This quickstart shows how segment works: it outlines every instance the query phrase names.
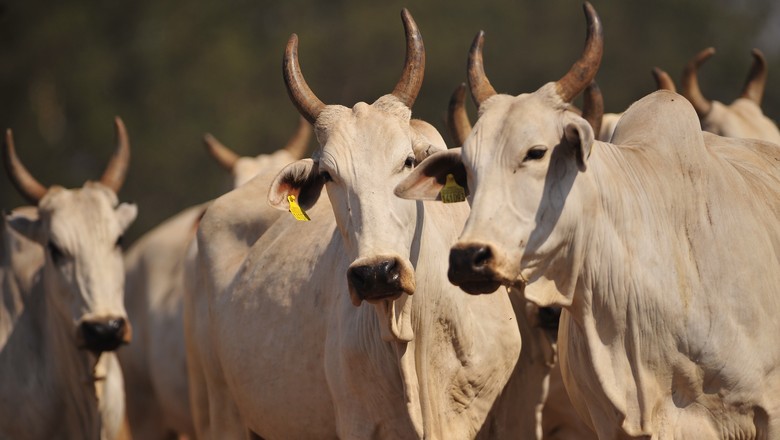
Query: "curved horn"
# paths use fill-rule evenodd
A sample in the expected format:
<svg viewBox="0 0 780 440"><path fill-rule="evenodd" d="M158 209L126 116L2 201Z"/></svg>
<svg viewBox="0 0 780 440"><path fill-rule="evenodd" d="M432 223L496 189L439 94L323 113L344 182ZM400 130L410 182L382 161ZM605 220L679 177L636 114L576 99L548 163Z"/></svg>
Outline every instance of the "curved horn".
<svg viewBox="0 0 780 440"><path fill-rule="evenodd" d="M594 132L595 137L598 138L601 128L604 111L604 107L603 96L598 85L594 80L585 88L582 116L591 126Z"/></svg>
<svg viewBox="0 0 780 440"><path fill-rule="evenodd" d="M698 69L701 65L715 53L715 49L712 46L701 51L686 64L683 74L682 81L682 95L689 100L700 117L704 117L711 111L712 103L702 95L699 87L697 75Z"/></svg>
<svg viewBox="0 0 780 440"><path fill-rule="evenodd" d="M303 158L308 148L309 141L312 133L312 128L308 121L304 118L300 116L298 126L296 131L288 141L284 148L286 150L297 159Z"/></svg>
<svg viewBox="0 0 780 440"><path fill-rule="evenodd" d="M203 138L204 143L208 152L221 167L231 173L240 156L224 145L208 132Z"/></svg>
<svg viewBox="0 0 780 440"><path fill-rule="evenodd" d="M652 74L656 82L657 90L668 90L676 93L676 87L673 81L667 72L657 67L653 67Z"/></svg>
<svg viewBox="0 0 780 440"><path fill-rule="evenodd" d="M469 52L467 67L468 75L468 80L472 97L478 108L487 99L497 94L485 74L483 61L484 31L480 30L473 40L471 48Z"/></svg>
<svg viewBox="0 0 780 440"><path fill-rule="evenodd" d="M754 59L752 66L741 94L741 98L746 98L751 100L760 106L764 93L767 76L767 63L761 51L755 48L751 51Z"/></svg>
<svg viewBox="0 0 780 440"><path fill-rule="evenodd" d="M47 192L47 188L40 184L29 172L24 166L18 157L15 150L15 146L11 129L7 129L6 134L5 141L3 145L3 152L5 167L8 174L12 182L22 196L33 204L37 205L40 200Z"/></svg>
<svg viewBox="0 0 780 440"><path fill-rule="evenodd" d="M288 94L301 115L312 124L314 124L319 114L326 105L316 97L307 84L302 74L298 60L298 38L296 34L292 34L289 39L286 48L283 60L283 74Z"/></svg>
<svg viewBox="0 0 780 440"><path fill-rule="evenodd" d="M124 182L127 172L130 156L130 149L128 136L123 122L118 115L115 119L115 127L117 147L100 179L100 182L114 191L114 193L118 193Z"/></svg>
<svg viewBox="0 0 780 440"><path fill-rule="evenodd" d="M454 91L449 102L446 120L446 125L456 146L462 146L464 143L472 128L465 107L465 93L466 87L465 83L461 83Z"/></svg>
<svg viewBox="0 0 780 440"><path fill-rule="evenodd" d="M392 94L401 100L407 107L411 108L414 103L419 92L423 81L426 60L424 47L422 37L414 20L407 9L403 8L401 14L406 36L406 51L405 64L401 77L393 90Z"/></svg>
<svg viewBox="0 0 780 440"><path fill-rule="evenodd" d="M600 19L594 8L589 2L585 2L583 8L586 16L587 26L587 34L585 46L583 53L579 60L573 64L569 71L556 83L558 94L564 102L571 102L581 91L585 89L595 77L600 65L603 53L603 32Z"/></svg>

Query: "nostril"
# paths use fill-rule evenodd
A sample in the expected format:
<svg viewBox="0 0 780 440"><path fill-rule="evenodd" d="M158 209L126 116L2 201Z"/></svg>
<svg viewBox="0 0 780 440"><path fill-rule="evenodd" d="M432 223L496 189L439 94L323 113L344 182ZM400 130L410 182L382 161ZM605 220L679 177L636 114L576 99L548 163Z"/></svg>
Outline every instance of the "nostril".
<svg viewBox="0 0 780 440"><path fill-rule="evenodd" d="M356 266L349 269L349 277L355 287L361 288L366 286L368 282L372 275L370 266Z"/></svg>
<svg viewBox="0 0 780 440"><path fill-rule="evenodd" d="M479 268L486 265L492 258L492 252L488 246L482 246L474 250L472 257L472 263L475 268Z"/></svg>
<svg viewBox="0 0 780 440"><path fill-rule="evenodd" d="M126 319L119 318L104 321L85 321L80 326L81 332L86 348L98 352L113 350L123 343L123 338L127 329Z"/></svg>

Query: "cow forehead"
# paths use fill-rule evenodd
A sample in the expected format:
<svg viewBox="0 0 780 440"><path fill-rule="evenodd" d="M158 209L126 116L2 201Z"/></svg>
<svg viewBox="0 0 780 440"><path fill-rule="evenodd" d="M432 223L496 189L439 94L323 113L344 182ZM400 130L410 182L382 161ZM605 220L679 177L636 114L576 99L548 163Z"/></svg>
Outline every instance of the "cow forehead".
<svg viewBox="0 0 780 440"><path fill-rule="evenodd" d="M348 157L354 157L366 154L374 156L398 155L396 148L403 148L403 154L412 149L412 132L410 124L411 111L394 97L386 95L370 105L362 102L355 105L350 109L342 106L327 106L319 116L316 124L318 140L322 146L322 156L343 160Z"/></svg>
<svg viewBox="0 0 780 440"><path fill-rule="evenodd" d="M465 144L463 149L464 159L468 162L479 156L490 156L503 151L509 152L538 145L554 146L560 138L562 128L561 117L566 107L556 103L543 94L537 93L516 96L498 95L492 97L482 105L486 108L480 110L480 116L469 139Z"/></svg>
<svg viewBox="0 0 780 440"><path fill-rule="evenodd" d="M111 191L101 185L87 183L84 187L77 189L54 188L48 192L39 205L41 217L49 223L50 233L54 236L70 236L83 233L85 238L90 237L110 236L120 233L119 223L114 209L118 202L116 195Z"/></svg>

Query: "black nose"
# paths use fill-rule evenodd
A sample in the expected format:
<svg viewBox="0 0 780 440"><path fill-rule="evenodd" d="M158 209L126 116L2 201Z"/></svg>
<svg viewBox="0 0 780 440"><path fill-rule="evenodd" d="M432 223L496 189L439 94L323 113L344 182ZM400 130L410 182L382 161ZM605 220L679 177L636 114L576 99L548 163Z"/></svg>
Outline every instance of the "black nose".
<svg viewBox="0 0 780 440"><path fill-rule="evenodd" d="M450 255L450 270L463 273L469 273L480 274L486 271L493 258L493 254L490 247L486 246L470 246L461 248L452 248Z"/></svg>
<svg viewBox="0 0 780 440"><path fill-rule="evenodd" d="M395 259L385 259L373 264L353 266L348 269L348 279L354 289L362 299L380 299L395 295L401 290L400 281L400 274L398 265Z"/></svg>
<svg viewBox="0 0 780 440"><path fill-rule="evenodd" d="M85 347L89 350L97 353L114 350L124 343L124 337L127 330L126 320L121 318L102 321L83 321L80 327Z"/></svg>
<svg viewBox="0 0 780 440"><path fill-rule="evenodd" d="M490 246L486 245L467 245L452 247L450 254L450 263L448 271L448 277L451 282L469 293L476 294L493 292L500 286L500 282L496 280L496 276L493 269L494 255Z"/></svg>

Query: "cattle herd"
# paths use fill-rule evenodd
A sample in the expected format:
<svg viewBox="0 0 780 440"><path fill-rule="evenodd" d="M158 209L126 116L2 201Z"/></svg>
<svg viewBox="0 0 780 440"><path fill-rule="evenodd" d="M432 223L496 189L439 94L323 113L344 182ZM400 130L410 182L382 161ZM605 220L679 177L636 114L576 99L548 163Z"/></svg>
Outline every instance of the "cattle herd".
<svg viewBox="0 0 780 440"><path fill-rule="evenodd" d="M533 92L516 95L498 93L489 82L483 63L484 33L478 33L468 54L468 89L479 110L473 128L463 107L467 86L457 88L449 105L448 125L457 145L449 149L433 125L410 117L424 77L425 52L420 31L407 9L402 11L407 55L401 77L389 94L348 107L323 103L306 83L298 59L298 36L291 35L283 55L283 78L302 121L286 147L267 155L241 158L208 134L204 140L211 155L234 176L234 189L215 200L185 210L152 230L123 252L121 238L138 209L117 199L129 164L130 142L122 120L115 118L117 148L101 178L74 189L40 183L22 164L9 129L2 149L7 175L31 205L2 215L0 251L0 439L321 439L472 439L780 439L780 232L780 131L759 107L767 80L766 62L758 49L741 96L730 105L708 100L698 87L697 70L715 51L705 48L685 67L679 95L669 75L656 68L657 89L619 114L605 114L595 78L603 53L602 25L594 8L586 2L587 37L582 55L565 75ZM319 144L310 158L303 158L312 131ZM571 101L584 92L582 110Z"/></svg>

